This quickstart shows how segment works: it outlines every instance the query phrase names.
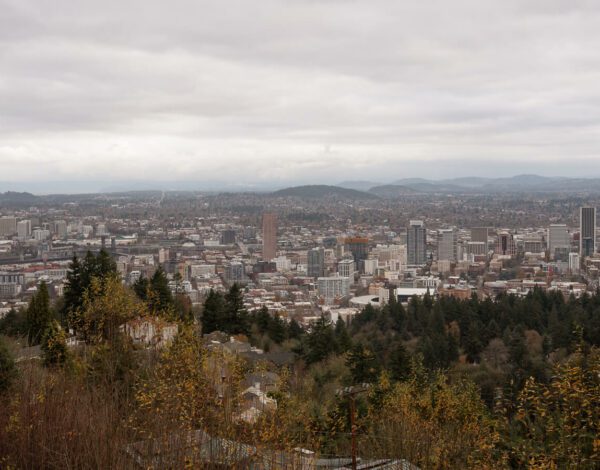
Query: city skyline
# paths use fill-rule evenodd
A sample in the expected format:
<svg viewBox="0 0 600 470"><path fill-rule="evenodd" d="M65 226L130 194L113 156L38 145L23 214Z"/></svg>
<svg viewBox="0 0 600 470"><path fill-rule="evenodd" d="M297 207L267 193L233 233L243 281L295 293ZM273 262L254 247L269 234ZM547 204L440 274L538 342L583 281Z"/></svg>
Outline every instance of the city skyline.
<svg viewBox="0 0 600 470"><path fill-rule="evenodd" d="M211 3L179 1L166 11L160 2L81 4L3 0L0 45L0 108L0 180L9 182L84 181L141 182L163 180L243 181L257 185L331 181L333 172L338 180L392 173L402 177L458 177L467 173L479 176L506 176L522 173L575 176L600 176L599 66L595 52L600 42L600 8L592 2L456 2L451 12L441 12L439 3L358 2L267 1L258 6L244 2Z"/></svg>

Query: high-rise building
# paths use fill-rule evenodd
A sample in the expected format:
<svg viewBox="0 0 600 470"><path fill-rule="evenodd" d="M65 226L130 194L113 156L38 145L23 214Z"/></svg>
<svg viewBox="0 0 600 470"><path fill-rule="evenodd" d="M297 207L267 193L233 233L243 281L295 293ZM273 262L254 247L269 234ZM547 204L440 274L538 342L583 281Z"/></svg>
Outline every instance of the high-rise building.
<svg viewBox="0 0 600 470"><path fill-rule="evenodd" d="M59 221L54 221L52 225L52 230L55 235L60 239L62 239L66 238L68 233L66 221L62 220L57 220Z"/></svg>
<svg viewBox="0 0 600 470"><path fill-rule="evenodd" d="M17 230L18 238L24 240L30 238L32 230L31 220L22 220L17 223Z"/></svg>
<svg viewBox="0 0 600 470"><path fill-rule="evenodd" d="M580 256L584 258L591 255L596 252L596 207L580 207Z"/></svg>
<svg viewBox="0 0 600 470"><path fill-rule="evenodd" d="M228 283L232 283L242 281L244 278L244 267L243 263L236 261L232 261L226 265L224 271L225 279Z"/></svg>
<svg viewBox="0 0 600 470"><path fill-rule="evenodd" d="M488 227L475 227L471 229L471 242L481 242L486 244L486 248L488 243L489 231Z"/></svg>
<svg viewBox="0 0 600 470"><path fill-rule="evenodd" d="M17 219L14 217L0 217L0 236L9 236L13 235L17 233Z"/></svg>
<svg viewBox="0 0 600 470"><path fill-rule="evenodd" d="M569 264L569 271L573 274L578 274L580 271L580 255L577 253L572 253L574 252L570 253L569 254L568 262Z"/></svg>
<svg viewBox="0 0 600 470"><path fill-rule="evenodd" d="M339 299L348 295L350 290L350 279L346 277L336 276L331 277L321 277L317 279L317 286L320 296L324 298L325 302L329 304L333 302L337 299Z"/></svg>
<svg viewBox="0 0 600 470"><path fill-rule="evenodd" d="M356 266L360 272L364 272L364 267L363 262L367 259L369 254L368 243L368 238L360 237L350 237L345 239L345 244L348 250L352 255L356 264Z"/></svg>
<svg viewBox="0 0 600 470"><path fill-rule="evenodd" d="M496 252L498 255L509 256L514 256L516 253L516 248L513 236L510 232L499 232L498 236L496 248Z"/></svg>
<svg viewBox="0 0 600 470"><path fill-rule="evenodd" d="M538 234L531 234L523 237L523 251L526 253L543 253L544 249L542 237Z"/></svg>
<svg viewBox="0 0 600 470"><path fill-rule="evenodd" d="M355 268L355 264L353 259L346 258L339 261L338 264L337 271L340 276L350 278L351 280L354 279Z"/></svg>
<svg viewBox="0 0 600 470"><path fill-rule="evenodd" d="M443 229L438 231L437 243L438 245L438 260L457 261L457 242L456 231L453 229Z"/></svg>
<svg viewBox="0 0 600 470"><path fill-rule="evenodd" d="M419 220L411 220L407 232L407 256L409 265L422 265L426 263L426 230L423 222Z"/></svg>
<svg viewBox="0 0 600 470"><path fill-rule="evenodd" d="M273 213L265 213L263 216L263 249L262 256L263 260L269 261L275 258L277 253L277 216Z"/></svg>
<svg viewBox="0 0 600 470"><path fill-rule="evenodd" d="M570 251L570 238L567 225L563 224L550 224L548 231L548 247L550 258L556 260L567 261L568 255Z"/></svg>
<svg viewBox="0 0 600 470"><path fill-rule="evenodd" d="M323 248L314 248L309 250L307 256L307 275L313 278L324 277L325 257L325 253Z"/></svg>

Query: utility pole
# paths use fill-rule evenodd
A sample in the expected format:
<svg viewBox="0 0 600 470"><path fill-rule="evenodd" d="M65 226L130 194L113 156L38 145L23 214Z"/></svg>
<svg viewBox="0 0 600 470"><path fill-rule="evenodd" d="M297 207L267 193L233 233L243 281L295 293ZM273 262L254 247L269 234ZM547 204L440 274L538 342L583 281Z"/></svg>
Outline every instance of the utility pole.
<svg viewBox="0 0 600 470"><path fill-rule="evenodd" d="M370 388L370 384L364 383L359 385L346 387L337 391L336 394L343 397L348 397L350 402L350 411L351 433L351 445L352 469L357 470L357 451L355 414L356 412L356 396L361 393L365 392Z"/></svg>

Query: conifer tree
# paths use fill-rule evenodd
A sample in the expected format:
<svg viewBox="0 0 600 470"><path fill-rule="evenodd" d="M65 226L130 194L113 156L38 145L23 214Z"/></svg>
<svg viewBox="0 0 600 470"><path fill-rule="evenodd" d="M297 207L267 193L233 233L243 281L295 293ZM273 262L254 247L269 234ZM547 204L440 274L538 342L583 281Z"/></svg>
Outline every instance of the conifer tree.
<svg viewBox="0 0 600 470"><path fill-rule="evenodd" d="M40 343L44 332L49 325L53 318L50 308L47 286L45 282L41 282L37 293L34 294L30 302L27 312L28 340L30 345L36 345Z"/></svg>

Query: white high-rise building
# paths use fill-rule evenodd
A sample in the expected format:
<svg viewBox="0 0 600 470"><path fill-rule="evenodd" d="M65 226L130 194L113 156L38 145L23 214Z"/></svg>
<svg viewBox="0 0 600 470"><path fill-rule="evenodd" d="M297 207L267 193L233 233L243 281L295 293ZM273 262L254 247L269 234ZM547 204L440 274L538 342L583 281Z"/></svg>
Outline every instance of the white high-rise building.
<svg viewBox="0 0 600 470"><path fill-rule="evenodd" d="M581 259L579 254L577 253L571 252L573 253L569 253L569 271L573 274L578 274L580 271L580 261Z"/></svg>
<svg viewBox="0 0 600 470"><path fill-rule="evenodd" d="M27 239L31 237L32 229L30 220L22 220L17 223L17 230L18 238L23 240Z"/></svg>
<svg viewBox="0 0 600 470"><path fill-rule="evenodd" d="M337 299L347 296L350 290L350 279L346 277L335 276L333 277L321 277L317 279L317 286L320 296L323 297L326 303L331 304Z"/></svg>
<svg viewBox="0 0 600 470"><path fill-rule="evenodd" d="M566 261L568 254L570 251L570 238L567 225L563 224L550 224L548 231L548 248L551 259L558 259Z"/></svg>
<svg viewBox="0 0 600 470"><path fill-rule="evenodd" d="M355 264L353 259L343 259L338 262L338 266L337 271L339 276L354 279L355 268Z"/></svg>
<svg viewBox="0 0 600 470"><path fill-rule="evenodd" d="M0 236L11 236L17 233L17 219L14 217L0 217Z"/></svg>
<svg viewBox="0 0 600 470"><path fill-rule="evenodd" d="M437 239L438 245L438 260L455 261L457 260L457 240L456 233L454 229L443 229L438 231L438 235Z"/></svg>

